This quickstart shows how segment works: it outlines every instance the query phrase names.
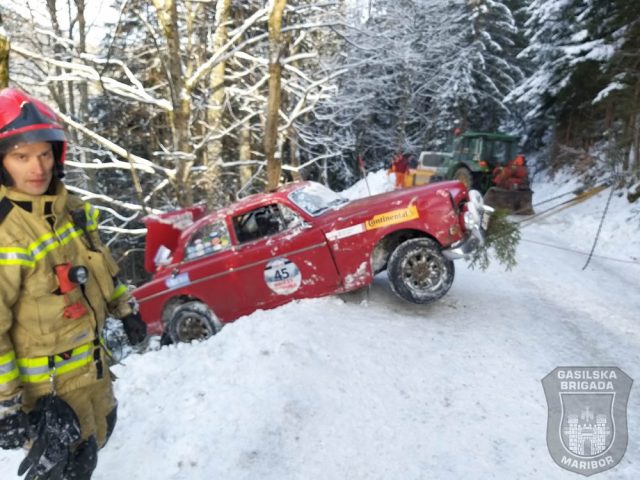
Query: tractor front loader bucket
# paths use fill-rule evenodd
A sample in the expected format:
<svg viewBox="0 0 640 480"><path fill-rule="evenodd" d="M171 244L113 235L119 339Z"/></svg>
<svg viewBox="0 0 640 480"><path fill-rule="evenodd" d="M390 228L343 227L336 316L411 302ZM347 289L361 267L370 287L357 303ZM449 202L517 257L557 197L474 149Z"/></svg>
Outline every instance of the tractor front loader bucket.
<svg viewBox="0 0 640 480"><path fill-rule="evenodd" d="M484 196L484 203L496 209L503 209L508 210L511 214L524 215L530 215L534 214L532 202L532 191L529 189L507 189L496 187L491 187Z"/></svg>

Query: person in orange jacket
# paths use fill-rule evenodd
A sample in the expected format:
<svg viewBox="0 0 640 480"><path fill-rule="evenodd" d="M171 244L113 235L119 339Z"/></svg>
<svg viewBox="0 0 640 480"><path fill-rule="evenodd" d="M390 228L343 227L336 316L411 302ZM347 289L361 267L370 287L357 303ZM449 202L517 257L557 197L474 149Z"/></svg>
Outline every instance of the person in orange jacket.
<svg viewBox="0 0 640 480"><path fill-rule="evenodd" d="M126 288L117 278L118 267L98 235L98 210L68 192L62 181L67 143L63 130L52 110L40 101L16 89L8 88L0 92L0 448L13 449L25 447L31 449L17 471L20 476L28 471L26 479L68 479L89 480L96 466L98 449L105 445L116 424L117 404L101 336L107 314L120 319L131 344L140 343L146 336L146 326L134 309Z"/></svg>
<svg viewBox="0 0 640 480"><path fill-rule="evenodd" d="M395 175L395 189L404 188L404 181L405 175L409 168L409 163L407 154L398 153L393 157L391 166L387 173L389 174L394 173Z"/></svg>
<svg viewBox="0 0 640 480"><path fill-rule="evenodd" d="M504 166L499 166L495 167L492 173L492 180L495 185L501 188L512 190L528 187L528 172L525 163L524 155L517 155L514 159L510 161Z"/></svg>

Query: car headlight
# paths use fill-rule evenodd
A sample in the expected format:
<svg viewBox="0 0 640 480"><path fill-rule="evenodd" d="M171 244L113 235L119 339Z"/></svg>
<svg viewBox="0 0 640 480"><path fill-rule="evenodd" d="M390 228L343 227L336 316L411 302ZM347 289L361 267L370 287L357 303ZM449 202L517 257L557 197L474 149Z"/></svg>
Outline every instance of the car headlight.
<svg viewBox="0 0 640 480"><path fill-rule="evenodd" d="M468 193L470 201L470 203L473 203L479 211L482 211L484 206L484 201L482 196L479 191L475 190L470 190Z"/></svg>
<svg viewBox="0 0 640 480"><path fill-rule="evenodd" d="M482 219L485 212L489 208L484 205L484 201L482 195L476 190L469 190L469 201L466 205L466 211L463 216L465 227L469 232L477 228L480 228L482 224Z"/></svg>
<svg viewBox="0 0 640 480"><path fill-rule="evenodd" d="M468 211L464 213L464 221L465 229L468 230L472 230L473 228L477 223L476 223L473 215Z"/></svg>

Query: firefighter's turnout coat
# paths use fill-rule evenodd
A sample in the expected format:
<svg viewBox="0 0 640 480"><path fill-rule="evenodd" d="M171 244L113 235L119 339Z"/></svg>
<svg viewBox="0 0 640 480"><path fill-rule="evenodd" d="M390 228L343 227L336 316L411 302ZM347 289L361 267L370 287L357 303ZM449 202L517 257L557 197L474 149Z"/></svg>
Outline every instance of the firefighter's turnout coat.
<svg viewBox="0 0 640 480"><path fill-rule="evenodd" d="M0 406L15 404L13 400L22 398L21 403L26 410L32 408L37 398L54 390L65 399L66 394L95 385L108 383L109 393L112 398L109 374L100 340L100 336L107 314L120 318L130 313L129 296L124 285L117 281L117 266L98 236L98 210L68 193L61 182L56 180L56 195L31 196L0 186ZM74 285L72 290L61 288L60 275L56 273L56 266L85 266L89 273L85 285Z"/></svg>

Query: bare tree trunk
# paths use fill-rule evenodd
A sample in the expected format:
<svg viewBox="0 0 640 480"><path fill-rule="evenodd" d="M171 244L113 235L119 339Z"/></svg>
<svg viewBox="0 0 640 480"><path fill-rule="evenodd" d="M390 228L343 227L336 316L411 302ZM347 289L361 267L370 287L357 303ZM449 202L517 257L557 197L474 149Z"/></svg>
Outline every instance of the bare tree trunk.
<svg viewBox="0 0 640 480"><path fill-rule="evenodd" d="M241 127L239 138L239 161L247 161L251 160L251 130L249 124L246 124ZM239 168L240 186L240 190L250 183L253 175L251 165L246 165Z"/></svg>
<svg viewBox="0 0 640 480"><path fill-rule="evenodd" d="M8 36L4 34L4 30L2 26L2 22L0 17L0 89L8 87L9 83L9 65L10 43Z"/></svg>
<svg viewBox="0 0 640 480"><path fill-rule="evenodd" d="M280 101L281 93L281 75L282 67L280 62L284 48L281 31L283 11L287 0L274 0L274 4L268 20L269 40L269 67L268 98L264 142L264 148L267 161L267 191L275 190L280 183L281 167L282 169L280 154L276 155Z"/></svg>
<svg viewBox="0 0 640 480"><path fill-rule="evenodd" d="M220 62L212 69L210 77L210 85L212 92L210 97L207 118L208 127L214 135L219 133L222 129L222 124L225 93L225 74L226 62ZM220 193L220 172L218 162L222 153L222 138L217 138L208 143L205 165L204 184L205 189L208 193L207 203L211 207L219 205L223 199ZM216 6L215 29L212 48L214 53L221 49L228 40L228 31L227 24L229 20L231 0L218 0Z"/></svg>
<svg viewBox="0 0 640 480"><path fill-rule="evenodd" d="M289 138L289 151L290 165L296 169L292 171L292 178L297 181L302 180L302 176L300 170L299 172L300 163L298 155L298 151L297 134L292 125L289 129L288 140Z"/></svg>
<svg viewBox="0 0 640 480"><path fill-rule="evenodd" d="M630 155L626 157L630 163L630 169L636 178L640 177L640 108L637 107L640 100L640 78L636 84L634 105L636 105L636 107L632 113L630 123L631 123L632 139L630 149Z"/></svg>
<svg viewBox="0 0 640 480"><path fill-rule="evenodd" d="M64 93L64 85L61 81L60 83L49 84L49 89L52 96L62 113L69 113ZM56 0L46 0L47 7L51 21L52 28L56 36L60 38L63 36L58 22L56 4ZM61 56L62 50L60 44L56 43L54 46L54 57L57 60L62 60ZM60 68L56 66L54 70L56 76L60 76L62 72Z"/></svg>
<svg viewBox="0 0 640 480"><path fill-rule="evenodd" d="M406 138L406 116L409 109L409 93L410 89L408 75L404 73L400 75L399 81L402 87L401 90L403 94L399 100L399 113L397 123L395 127L396 145L396 149L398 152L402 152L405 146Z"/></svg>
<svg viewBox="0 0 640 480"><path fill-rule="evenodd" d="M631 172L635 174L636 178L640 178L640 114L635 114L633 122L634 122L634 126L633 143L632 141L630 160L629 158Z"/></svg>
<svg viewBox="0 0 640 480"><path fill-rule="evenodd" d="M79 53L86 53L86 39L87 29L85 16L86 4L86 0L74 0L77 12L76 18L78 34L78 43L76 47ZM77 108L78 116L83 122L87 121L89 115L88 110L89 99L88 92L88 86L86 81L80 81L77 85L77 91L79 94L79 99ZM97 187L96 182L96 170L86 169L85 174L87 181L87 189L90 191L95 191ZM88 161L85 149L80 149L78 157L79 161L85 163ZM82 137L78 131L72 131L73 138L77 145L81 145ZM69 82L68 86L70 102L73 103L74 82ZM73 29L69 28L69 39L73 41ZM76 107L73 107L74 112Z"/></svg>
<svg viewBox="0 0 640 480"><path fill-rule="evenodd" d="M166 61L169 76L168 80L171 90L171 99L173 110L169 117L172 134L173 149L176 154L176 174L174 186L178 203L182 206L188 206L193 204L193 191L191 183L191 168L195 160L191 157L189 128L191 116L191 96L185 89L185 79L182 71L177 6L175 0L152 0L157 12L157 17L167 44Z"/></svg>
<svg viewBox="0 0 640 480"><path fill-rule="evenodd" d="M79 53L86 53L86 39L87 29L85 16L86 4L86 0L75 0L77 12L78 32L79 41L77 46ZM88 86L86 81L81 81L78 85L78 89L80 96L79 105L79 110L80 118L84 121L86 121L88 114L88 103L89 99L88 92ZM69 33L71 40L73 36L71 29Z"/></svg>

